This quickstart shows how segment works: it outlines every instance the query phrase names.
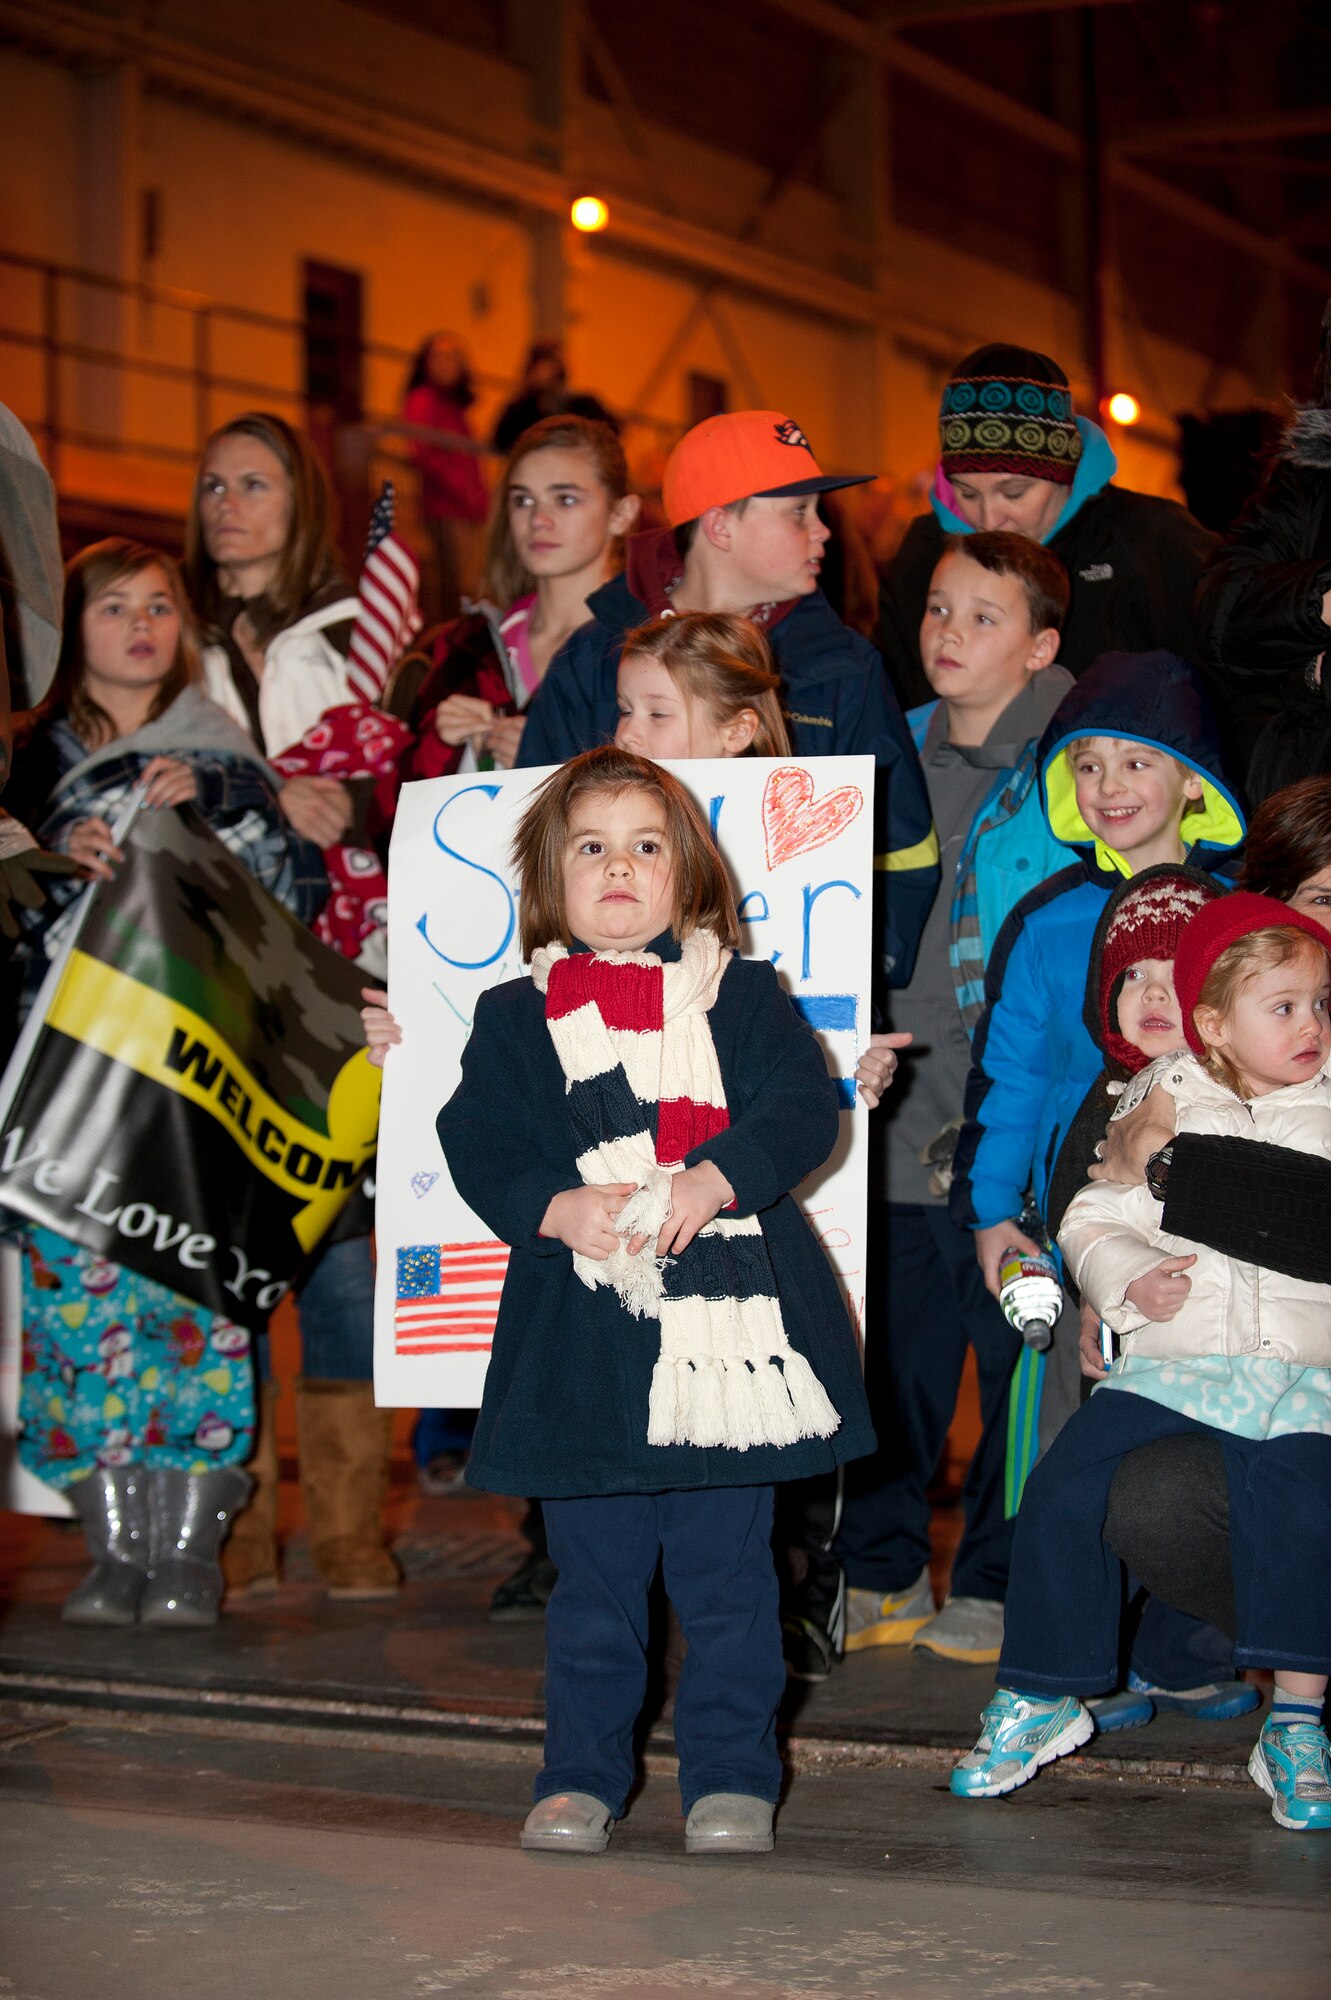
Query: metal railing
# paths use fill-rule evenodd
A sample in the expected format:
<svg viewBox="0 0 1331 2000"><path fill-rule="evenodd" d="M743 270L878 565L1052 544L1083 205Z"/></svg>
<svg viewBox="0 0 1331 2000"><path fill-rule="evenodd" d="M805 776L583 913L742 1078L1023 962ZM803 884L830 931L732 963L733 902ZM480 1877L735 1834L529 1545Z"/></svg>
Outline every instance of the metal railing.
<svg viewBox="0 0 1331 2000"><path fill-rule="evenodd" d="M363 379L381 374L383 394L375 395L372 382L359 423L344 427L330 407L311 402L304 387L307 323L173 287L123 279L18 252L0 250L0 355L31 356L37 363L36 395L5 395L31 430L58 487L64 457L70 449L109 455L118 460L154 460L182 467L193 464L211 431L243 407L273 408L310 428L324 443L332 471L342 455L335 438L345 427L420 436L439 447L492 457L484 443L403 424L395 409L414 351L367 338L354 344ZM140 384L172 393L171 414L154 404L159 422L140 435L118 421L108 430L87 421L86 412L101 402L145 399L105 395L107 379L128 389ZM276 340L290 346L286 364L261 377L246 371L243 353L236 368L225 366L225 348ZM625 413L626 426L669 444L680 427L644 412ZM514 389L512 378L473 369L478 385L499 395ZM122 325L131 307L139 316L131 335ZM179 316L163 326L161 314Z"/></svg>
<svg viewBox="0 0 1331 2000"><path fill-rule="evenodd" d="M222 402L274 407L303 419L310 405L302 382L307 327L304 322L174 288L123 279L0 249L0 275L27 276L36 292L36 312L23 313L21 302L0 297L0 347L41 356L41 407L25 417L57 483L63 446L192 464L210 433L231 412ZM119 378L188 389L191 419L184 435L177 423L174 437L133 435L120 428L111 434L89 429L69 414L82 398L66 377L68 363L81 370L108 370ZM78 331L95 317L98 301L124 302L155 313L180 314L184 339L155 339L154 345L186 349L187 360L145 350L143 336L107 346ZM291 343L290 367L262 377L217 365L219 333L232 331ZM366 339L355 344L361 363L390 365L403 377L413 351ZM488 387L505 387L502 377L482 377Z"/></svg>

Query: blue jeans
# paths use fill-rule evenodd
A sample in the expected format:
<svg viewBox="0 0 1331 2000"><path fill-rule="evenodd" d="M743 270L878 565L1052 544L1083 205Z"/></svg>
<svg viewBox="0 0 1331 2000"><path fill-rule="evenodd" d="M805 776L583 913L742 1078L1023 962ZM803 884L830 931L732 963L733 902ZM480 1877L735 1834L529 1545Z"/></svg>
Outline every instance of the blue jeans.
<svg viewBox="0 0 1331 2000"><path fill-rule="evenodd" d="M546 1613L546 1758L533 1790L536 1801L566 1791L587 1792L620 1818L635 1775L634 1736L647 1685L648 1594L659 1562L688 1646L675 1699L674 1723L684 1813L708 1793L731 1792L777 1802L782 1776L774 1722L785 1685L775 1568L771 1551L773 1488L725 1488L543 1501L549 1550L559 1576Z"/></svg>
<svg viewBox="0 0 1331 2000"><path fill-rule="evenodd" d="M983 1430L963 1485L964 1530L953 1561L952 1594L1002 1602L1006 1590L1014 1524L1005 1515L1004 1482L1010 1384L1023 1343L985 1287L970 1232L952 1224L945 1206L874 1204L870 1207L871 1283L866 1345L866 1385L879 1444L877 1452L846 1467L843 1511L836 1545L850 1586L884 1594L908 1589L931 1561L931 1507L926 1493L943 1451L955 1411L968 1347L976 1351Z"/></svg>
<svg viewBox="0 0 1331 2000"><path fill-rule="evenodd" d="M310 1380L373 1381L374 1313L374 1272L369 1235L351 1237L327 1244L315 1259L295 1293L301 1336L301 1373ZM271 1376L268 1336L264 1332L255 1345L262 1379Z"/></svg>
<svg viewBox="0 0 1331 2000"><path fill-rule="evenodd" d="M998 1681L1005 1689L1048 1696L1100 1694L1117 1686L1125 1572L1102 1538L1109 1488L1118 1465L1128 1452L1163 1436L1201 1433L1218 1441L1224 1458L1229 1495L1231 1548L1237 1609L1235 1664L1318 1673L1331 1671L1331 1595L1324 1583L1331 1570L1331 1437L1306 1433L1255 1442L1205 1426L1134 1393L1101 1388L1067 1423L1028 1481L1017 1519Z"/></svg>
<svg viewBox="0 0 1331 2000"><path fill-rule="evenodd" d="M418 1412L412 1435L412 1450L416 1465L427 1468L435 1458L448 1454L466 1454L470 1449L477 1414L475 1410L423 1409Z"/></svg>
<svg viewBox="0 0 1331 2000"><path fill-rule="evenodd" d="M1140 1621L1131 1641L1131 1667L1153 1686L1178 1692L1208 1683L1234 1680L1233 1641L1219 1630L1177 1610L1153 1595L1141 1607Z"/></svg>

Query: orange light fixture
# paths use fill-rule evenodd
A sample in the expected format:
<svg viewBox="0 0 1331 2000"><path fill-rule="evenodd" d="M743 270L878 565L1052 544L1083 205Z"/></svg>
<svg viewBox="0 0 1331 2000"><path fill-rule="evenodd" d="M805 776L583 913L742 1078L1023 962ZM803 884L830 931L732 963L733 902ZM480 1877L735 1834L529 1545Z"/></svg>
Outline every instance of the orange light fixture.
<svg viewBox="0 0 1331 2000"><path fill-rule="evenodd" d="M570 217L573 227L583 233L596 233L606 228L609 221L609 208L601 198L589 194L577 197L571 204Z"/></svg>
<svg viewBox="0 0 1331 2000"><path fill-rule="evenodd" d="M1107 403L1107 414L1114 423L1125 427L1137 424L1141 415L1141 407L1139 401L1129 393L1120 391L1110 396Z"/></svg>

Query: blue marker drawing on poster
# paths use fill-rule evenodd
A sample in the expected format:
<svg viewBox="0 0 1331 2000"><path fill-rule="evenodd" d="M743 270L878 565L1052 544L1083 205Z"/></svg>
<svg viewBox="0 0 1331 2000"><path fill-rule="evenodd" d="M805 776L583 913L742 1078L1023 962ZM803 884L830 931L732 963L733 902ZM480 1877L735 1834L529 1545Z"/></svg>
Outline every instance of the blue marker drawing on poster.
<svg viewBox="0 0 1331 2000"><path fill-rule="evenodd" d="M811 979L812 947L812 916L814 906L820 898L833 889L846 889L856 901L860 900L862 892L852 883L843 879L836 879L814 886L806 883L803 888L803 930L801 982Z"/></svg>
<svg viewBox="0 0 1331 2000"><path fill-rule="evenodd" d="M502 957L514 934L516 913L513 896L503 877L483 864L468 858L449 845L441 836L440 823L446 813L462 799L478 793L491 802L499 796L500 787L490 785L475 785L458 791L440 807L432 825L432 836L436 845L448 858L494 882L504 898L505 927L499 943L492 952L472 960L454 958L440 947L428 934L428 911L421 914L415 927L435 955L456 969L473 971L492 966Z"/></svg>
<svg viewBox="0 0 1331 2000"><path fill-rule="evenodd" d="M858 997L854 994L823 994L789 995L792 1006L808 1027L817 1033L856 1033L858 1020ZM856 1083L854 1078L834 1075L832 1079L837 1091L839 1110L853 1111L856 1104Z"/></svg>
<svg viewBox="0 0 1331 2000"><path fill-rule="evenodd" d="M827 1032L856 1032L858 1017L858 997L854 994L809 994L791 996L791 1001L797 1012L812 1030Z"/></svg>

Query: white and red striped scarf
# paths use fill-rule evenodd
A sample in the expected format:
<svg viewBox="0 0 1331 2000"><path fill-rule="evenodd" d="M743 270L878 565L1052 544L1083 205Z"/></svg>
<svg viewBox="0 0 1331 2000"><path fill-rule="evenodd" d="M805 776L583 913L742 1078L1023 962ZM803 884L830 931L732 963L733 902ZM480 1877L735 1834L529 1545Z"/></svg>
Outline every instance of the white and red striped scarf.
<svg viewBox="0 0 1331 2000"><path fill-rule="evenodd" d="M656 1237L670 1211L670 1181L690 1150L729 1126L721 1074L707 1017L730 955L708 931L685 939L677 964L640 952L570 955L562 945L545 946L533 956L533 977L546 998L546 1022L564 1074L583 1184L633 1183L637 1189L615 1221L621 1244L604 1263L574 1253L574 1270L587 1287L612 1286L630 1315L660 1319L661 1344L649 1394L648 1443L743 1448L832 1435L841 1421L810 1365L787 1341L770 1260L757 1216L718 1215L678 1256L656 1256ZM638 1255L629 1256L626 1243L636 1233L649 1239Z"/></svg>

